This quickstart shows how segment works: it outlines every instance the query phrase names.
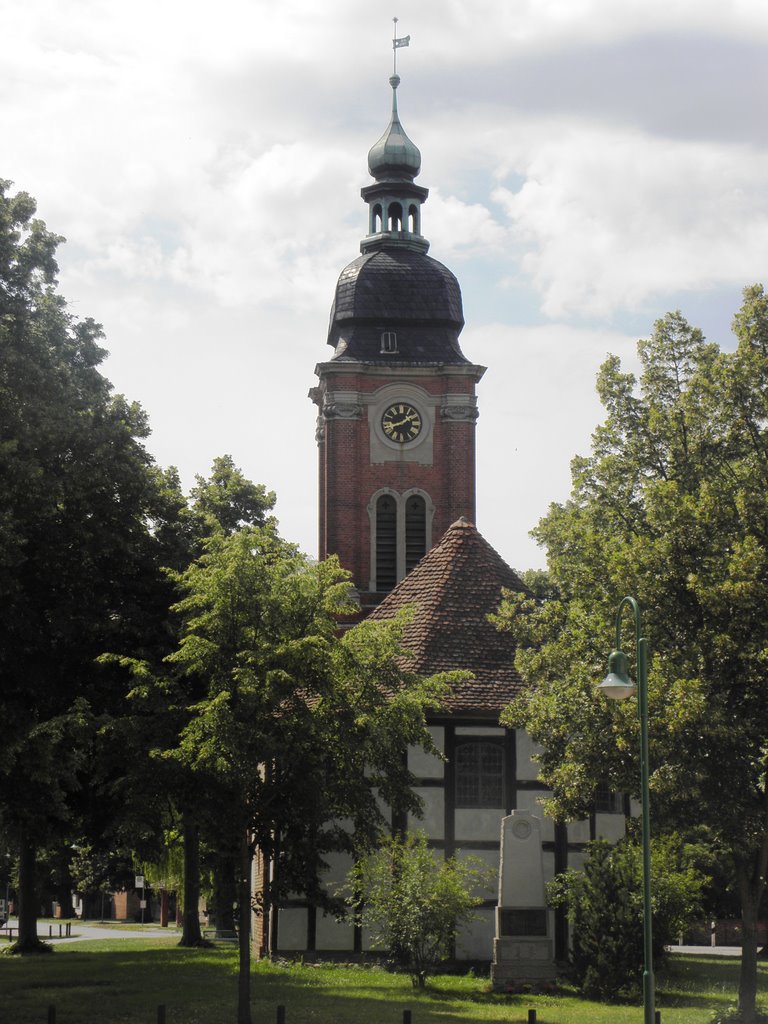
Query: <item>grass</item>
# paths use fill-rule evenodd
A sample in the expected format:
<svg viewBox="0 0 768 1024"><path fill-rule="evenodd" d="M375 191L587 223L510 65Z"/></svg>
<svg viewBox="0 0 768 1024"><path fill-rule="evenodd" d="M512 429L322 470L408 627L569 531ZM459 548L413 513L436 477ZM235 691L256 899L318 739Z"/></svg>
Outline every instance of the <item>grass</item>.
<svg viewBox="0 0 768 1024"><path fill-rule="evenodd" d="M0 1017L4 1024L46 1024L48 1005L56 1005L58 1024L156 1024L158 1004L167 1006L167 1024L235 1024L237 953L229 946L197 951L184 949L163 940L137 939L88 942L59 946L54 955L45 957L0 957ZM286 1024L401 1024L405 1008L411 1009L413 1024L470 1024L474 1022L525 1023L529 1006L536 1009L539 1024L641 1024L641 1007L598 1004L581 999L570 990L539 996L507 996L491 993L487 979L470 976L438 976L424 993L414 992L408 978L373 967L287 964L255 963L252 984L254 1022L273 1024L278 1004L286 1006ZM662 1024L707 1024L716 1009L722 1009L734 1002L739 960L722 957L674 955L657 981L657 1005L662 1014ZM768 967L760 967L760 991L768 990Z"/></svg>

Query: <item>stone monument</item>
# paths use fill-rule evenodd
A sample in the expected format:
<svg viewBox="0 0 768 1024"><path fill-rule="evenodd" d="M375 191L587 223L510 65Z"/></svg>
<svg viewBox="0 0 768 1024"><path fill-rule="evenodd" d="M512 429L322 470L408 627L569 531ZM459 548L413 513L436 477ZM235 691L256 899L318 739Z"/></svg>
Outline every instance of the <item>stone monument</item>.
<svg viewBox="0 0 768 1024"><path fill-rule="evenodd" d="M511 985L552 980L556 975L548 913L545 900L540 819L527 810L515 810L502 820L498 904L496 911L496 934L494 939L491 978L494 988L501 989Z"/></svg>

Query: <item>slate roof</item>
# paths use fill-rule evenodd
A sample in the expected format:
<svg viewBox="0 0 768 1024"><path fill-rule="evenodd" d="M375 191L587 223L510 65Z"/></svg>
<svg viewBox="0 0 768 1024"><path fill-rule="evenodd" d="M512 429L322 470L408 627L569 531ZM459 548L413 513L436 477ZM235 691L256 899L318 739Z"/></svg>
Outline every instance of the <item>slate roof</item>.
<svg viewBox="0 0 768 1024"><path fill-rule="evenodd" d="M497 609L503 587L515 590L525 589L521 580L471 523L462 518L449 527L442 539L397 586L370 615L370 619L389 619L404 606L415 605L415 614L404 633L403 644L414 656L407 666L424 675L454 669L469 669L476 678L458 686L445 705L453 713L499 712L521 691L523 684L514 666L515 644L510 634L498 632L486 616Z"/></svg>
<svg viewBox="0 0 768 1024"><path fill-rule="evenodd" d="M339 277L330 317L328 341L337 350L334 358L380 360L381 332L388 330L397 332L399 352L404 359L426 362L467 363L459 347L458 337L464 323L461 293L457 279L449 269L425 253L403 248L385 246L359 256L344 269Z"/></svg>

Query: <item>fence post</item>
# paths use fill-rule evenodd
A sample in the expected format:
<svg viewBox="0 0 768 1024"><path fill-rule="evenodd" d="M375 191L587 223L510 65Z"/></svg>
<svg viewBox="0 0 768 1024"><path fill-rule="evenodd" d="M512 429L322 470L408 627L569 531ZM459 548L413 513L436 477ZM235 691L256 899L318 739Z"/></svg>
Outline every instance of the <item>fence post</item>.
<svg viewBox="0 0 768 1024"><path fill-rule="evenodd" d="M661 1024L661 1011L657 1009L654 1014L655 1020L655 1024Z"/></svg>
<svg viewBox="0 0 768 1024"><path fill-rule="evenodd" d="M403 1024L411 1024L411 1010L406 1008L403 1012Z"/></svg>
<svg viewBox="0 0 768 1024"><path fill-rule="evenodd" d="M276 1024L285 1024L285 1020L286 1014L284 1005L278 1005L277 1008L276 1020Z"/></svg>
<svg viewBox="0 0 768 1024"><path fill-rule="evenodd" d="M537 1018L537 1010L532 1008L528 1010L528 1016L527 1018L528 1024L536 1024Z"/></svg>
<svg viewBox="0 0 768 1024"><path fill-rule="evenodd" d="M48 1010L47 1020L47 1024L56 1024L56 1010L55 1005L49 1005Z"/></svg>
<svg viewBox="0 0 768 1024"><path fill-rule="evenodd" d="M166 1024L166 1005L160 1004L157 1008L157 1024Z"/></svg>

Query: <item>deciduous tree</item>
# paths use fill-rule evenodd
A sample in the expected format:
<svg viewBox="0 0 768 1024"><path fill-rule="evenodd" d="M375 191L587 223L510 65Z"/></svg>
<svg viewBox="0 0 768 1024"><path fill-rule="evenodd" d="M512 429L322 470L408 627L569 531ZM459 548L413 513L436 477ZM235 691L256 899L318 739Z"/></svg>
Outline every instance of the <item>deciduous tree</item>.
<svg viewBox="0 0 768 1024"><path fill-rule="evenodd" d="M209 773L235 798L220 814L220 827L238 838L240 847L239 902L240 966L238 1024L250 1024L249 985L250 863L257 846L276 862L275 882L269 895L274 902L284 891L302 891L321 906L326 899L319 882L325 852L373 843L383 821L376 795L399 810L419 810L402 752L410 742L435 750L423 719L426 708L435 706L445 689L443 680L421 681L398 666L400 623L364 624L340 635L337 615L350 612L349 579L334 558L314 565L278 536L273 522L261 527L247 527L231 535L215 534L207 541L205 553L179 577L185 596L178 606L186 619L179 648L168 661L195 681L206 681L205 695L196 695L190 719L182 731L178 747L167 754L194 770Z"/></svg>
<svg viewBox="0 0 768 1024"><path fill-rule="evenodd" d="M25 193L9 194L9 182L0 182L0 477L4 483L0 522L0 716L3 722L3 742L0 746L0 798L4 823L18 834L20 873L20 951L40 948L36 936L35 847L47 840L52 825L68 820L68 797L82 785L89 747L103 713L118 694L112 669L95 665L102 650L134 647L143 599L157 569L148 522L156 495L150 457L142 444L149 430L141 408L116 394L98 368L106 353L100 346L101 328L90 319L76 320L56 290L56 249L61 240L35 218L35 202Z"/></svg>
<svg viewBox="0 0 768 1024"><path fill-rule="evenodd" d="M519 642L518 667L529 684L528 692L505 714L506 723L524 728L545 747L540 759L542 779L553 789L552 812L560 816L583 815L601 778L608 777L615 788L638 793L638 722L633 700L619 707L596 696L595 684L605 672L606 649L614 644L614 613L620 599L630 593L641 602L652 653L649 682L652 809L653 828L702 823L735 865L741 906L743 946L739 999L743 1019L752 1021L755 1013L757 912L768 868L768 475L768 302L760 285L745 289L743 306L734 319L736 351L722 351L676 313L659 320L650 339L639 344L641 377L623 372L617 357L608 357L597 379L607 419L594 432L591 454L572 461L573 487L569 501L551 507L534 532L547 551L548 576L530 581L540 596L508 595L498 620L515 633ZM634 652L633 636L627 628L624 650Z"/></svg>

